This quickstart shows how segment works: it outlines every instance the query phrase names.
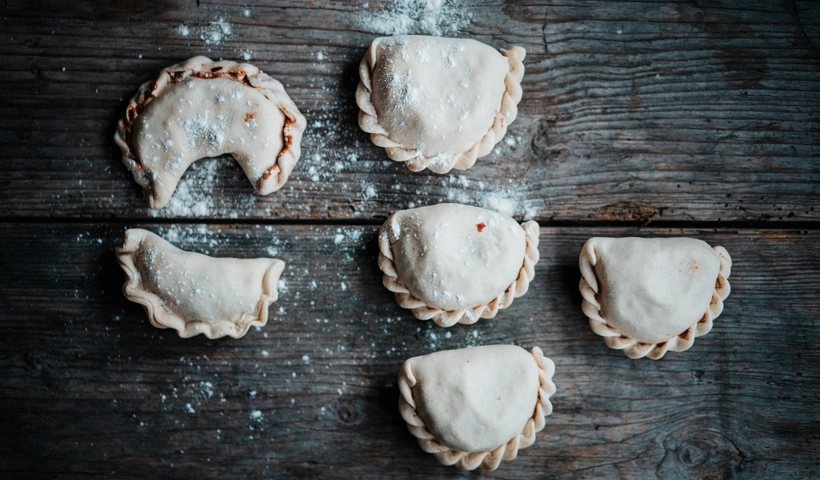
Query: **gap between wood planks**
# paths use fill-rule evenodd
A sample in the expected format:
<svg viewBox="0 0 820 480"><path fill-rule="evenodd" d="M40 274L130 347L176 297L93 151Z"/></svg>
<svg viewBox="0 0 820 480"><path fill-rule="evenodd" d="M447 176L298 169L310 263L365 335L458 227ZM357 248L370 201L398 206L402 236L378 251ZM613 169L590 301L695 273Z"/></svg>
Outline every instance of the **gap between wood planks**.
<svg viewBox="0 0 820 480"><path fill-rule="evenodd" d="M118 217L114 218L76 217L64 218L0 216L0 223L11 224L53 224L57 225L90 224L126 225L131 224L151 224L164 225L179 224L186 225L199 224L222 225L302 225L325 226L381 226L385 220L380 218L366 219L238 219L224 218L176 218ZM633 228L638 227L648 229L712 229L717 230L738 229L798 231L803 230L820 230L820 221L761 221L757 220L724 222L710 221L627 221L605 220L536 220L541 227L584 228Z"/></svg>

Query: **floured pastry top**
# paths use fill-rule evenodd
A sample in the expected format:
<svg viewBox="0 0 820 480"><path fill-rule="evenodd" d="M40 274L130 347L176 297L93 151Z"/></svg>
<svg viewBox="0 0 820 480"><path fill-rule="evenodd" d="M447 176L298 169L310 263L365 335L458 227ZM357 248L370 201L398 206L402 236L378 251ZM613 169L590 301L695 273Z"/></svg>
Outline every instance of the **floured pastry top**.
<svg viewBox="0 0 820 480"><path fill-rule="evenodd" d="M152 324L160 328L174 328L182 338L202 333L211 338L218 338L226 335L236 338L243 336L251 326L265 326L268 316L268 306L277 299L277 282L284 268L284 261L270 258L243 259L229 258L215 258L178 249L154 233L141 229L131 229L126 231L122 247L117 249L118 261L128 277L122 291L128 299L144 306Z"/></svg>
<svg viewBox="0 0 820 480"><path fill-rule="evenodd" d="M502 459L510 460L515 457L519 448L524 448L532 444L536 433L545 427L544 417L553 411L548 398L556 391L552 379L554 364L536 347L530 352L514 345L495 345L438 352L406 360L399 377L401 414L425 451L436 454L439 460L446 465L456 464L462 469L473 469L479 466L488 470L494 470Z"/></svg>
<svg viewBox="0 0 820 480"><path fill-rule="evenodd" d="M721 313L724 300L729 293L728 278L732 261L723 247L713 248L701 240L686 238L592 238L585 245L580 258L582 277L580 289L584 298L584 309L596 333L605 335L613 348L624 348L629 356L648 356L659 359L667 350L682 351L691 347L694 337L708 333L712 325L712 320Z"/></svg>
<svg viewBox="0 0 820 480"><path fill-rule="evenodd" d="M520 82L524 71L522 62L525 52L523 48L515 47L501 53L482 43L467 39L454 39L426 36L379 37L373 41L360 66L360 82L356 95L360 110L359 122L362 129L370 134L375 144L386 148L387 154L394 160L406 162L409 169L416 171L428 168L437 173L445 173L454 168L463 170L472 166L477 158L488 154L504 135L507 127L516 117L521 94Z"/></svg>
<svg viewBox="0 0 820 480"><path fill-rule="evenodd" d="M301 135L305 127L305 120L285 92L281 84L252 65L226 61L214 62L204 57L194 57L186 62L164 69L156 80L143 85L128 107L125 117L120 121L115 139L123 152L123 161L132 172L136 181L144 188L147 200L152 208L162 208L170 199L178 182L191 163L201 158L231 154L240 165L258 193L265 195L282 188L299 157Z"/></svg>
<svg viewBox="0 0 820 480"><path fill-rule="evenodd" d="M520 226L514 219L486 209L458 204L440 204L432 206L400 211L391 216L382 227L379 238L380 246L379 265L384 273L384 285L396 294L397 301L405 308L413 309L413 313L420 319L432 319L441 326L450 326L458 322L473 323L480 317L492 318L499 308L508 307L514 298L526 293L538 259L538 224L531 221Z"/></svg>

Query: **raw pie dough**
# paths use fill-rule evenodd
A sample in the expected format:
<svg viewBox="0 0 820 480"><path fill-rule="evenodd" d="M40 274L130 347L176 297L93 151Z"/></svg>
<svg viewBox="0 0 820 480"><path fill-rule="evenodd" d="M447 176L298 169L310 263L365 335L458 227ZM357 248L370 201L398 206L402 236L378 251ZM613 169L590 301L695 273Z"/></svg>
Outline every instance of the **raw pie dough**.
<svg viewBox="0 0 820 480"><path fill-rule="evenodd" d="M370 133L373 143L384 148L391 159L404 162L411 171L420 171L427 168L437 173L445 173L453 169L464 170L472 167L477 158L487 155L506 133L507 126L515 120L522 93L520 82L524 73L525 49L515 46L499 52L485 44L470 39L455 39L426 36L377 37L372 43L360 65L360 82L355 96L360 109L359 124L363 131Z"/></svg>
<svg viewBox="0 0 820 480"><path fill-rule="evenodd" d="M140 185L151 208L160 209L168 203L180 179L191 163L201 158L232 154L260 195L269 194L283 187L300 155L300 139L307 123L280 83L250 64L227 61L214 62L206 57L199 56L162 70L157 78L142 85L128 106L124 117L119 121L115 139L123 154L123 161Z"/></svg>
<svg viewBox="0 0 820 480"><path fill-rule="evenodd" d="M160 328L174 328L182 338L187 338L201 333L210 338L219 338L226 335L235 338L243 337L251 326L265 326L268 318L268 306L277 299L277 283L285 264L281 260L269 258L244 259L211 257L178 249L154 233L141 229L130 229L125 232L123 246L117 249L117 258L127 277L122 291L129 300L143 305L153 326Z"/></svg>
<svg viewBox="0 0 820 480"><path fill-rule="evenodd" d="M519 226L514 219L492 211L472 206L448 203L395 212L380 229L378 265L383 272L383 282L386 288L393 292L399 305L411 310L418 319L435 321L439 326L448 327L457 323L472 324L480 318L493 318L499 309L508 307L514 299L525 294L534 275L534 267L539 258L538 245L539 225L531 220Z"/></svg>
<svg viewBox="0 0 820 480"><path fill-rule="evenodd" d="M553 383L554 363L535 346L530 353L520 347L508 345L494 345L438 352L408 359L403 365L398 382L400 393L399 410L424 452L433 453L443 465L457 465L460 469L471 470L479 466L486 470L495 470L502 460L513 460L516 456L519 448L526 448L534 442L535 434L544 428L546 415L551 414L553 408L548 398L557 391Z"/></svg>
<svg viewBox="0 0 820 480"><path fill-rule="evenodd" d="M579 261L582 278L579 286L583 299L582 307L594 332L602 336L610 348L621 349L631 358L647 357L658 360L668 351L685 351L691 347L695 338L706 334L712 329L713 321L723 311L723 302L730 293L729 277L732 263L728 251L719 246L713 248L701 240L686 238L591 238L584 245Z"/></svg>

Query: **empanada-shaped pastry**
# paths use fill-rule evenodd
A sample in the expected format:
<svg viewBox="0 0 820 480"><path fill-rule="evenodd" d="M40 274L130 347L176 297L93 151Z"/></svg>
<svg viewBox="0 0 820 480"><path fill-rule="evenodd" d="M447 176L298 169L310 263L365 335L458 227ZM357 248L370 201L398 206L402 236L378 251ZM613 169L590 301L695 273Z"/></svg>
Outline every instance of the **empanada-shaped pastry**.
<svg viewBox="0 0 820 480"><path fill-rule="evenodd" d="M143 305L153 326L160 328L174 328L182 338L187 338L201 333L210 338L228 337L239 338L245 335L251 326L265 326L268 318L268 306L277 299L277 283L285 264L281 260L269 258L244 259L211 257L178 249L154 233L141 229L130 229L125 232L123 246L117 249L117 258L127 277L122 291L129 300Z"/></svg>
<svg viewBox="0 0 820 480"><path fill-rule="evenodd" d="M420 36L377 37L372 43L360 65L360 82L355 96L360 109L359 124L363 131L370 133L373 143L384 148L391 159L404 162L411 171L420 171L427 168L437 173L445 173L454 168L464 170L472 167L477 158L487 155L506 133L507 126L515 120L522 91L520 84L524 71L525 49L515 46L500 53L491 47L473 40Z"/></svg>
<svg viewBox="0 0 820 480"><path fill-rule="evenodd" d="M688 238L590 238L584 246L579 261L582 276L579 287L583 298L582 308L594 332L602 336L610 348L621 349L631 358L647 357L658 360L668 351L685 351L691 347L695 338L711 331L713 320L723 311L723 302L730 293L729 277L732 263L728 252L722 247L712 247L700 240Z"/></svg>
<svg viewBox="0 0 820 480"><path fill-rule="evenodd" d="M270 194L283 186L300 156L300 140L307 123L280 83L250 64L227 61L214 62L202 55L162 70L157 78L142 85L127 107L125 116L119 121L115 141L122 151L124 163L142 187L150 208L163 208L170 199L180 179L191 163L201 158L232 154L260 195Z"/></svg>
<svg viewBox="0 0 820 480"><path fill-rule="evenodd" d="M479 466L486 470L495 470L502 460L513 460L517 455L518 449L530 446L535 441L535 434L545 427L545 417L553 412L549 398L556 390L552 380L555 367L551 360L543 356L541 349L535 346L530 353L515 345L494 345L438 352L408 359L403 365L398 382L400 392L399 409L411 432L425 452L433 453L443 465L457 465L460 469L471 470Z"/></svg>
<svg viewBox="0 0 820 480"><path fill-rule="evenodd" d="M539 225L531 220L519 226L514 219L492 211L472 206L447 203L396 212L387 220L380 230L378 264L384 274L383 281L386 288L393 292L399 305L411 310L418 319L435 321L439 326L448 327L457 323L472 324L480 318L493 318L499 309L508 307L514 299L525 294L534 275L534 267L539 258L538 245Z"/></svg>

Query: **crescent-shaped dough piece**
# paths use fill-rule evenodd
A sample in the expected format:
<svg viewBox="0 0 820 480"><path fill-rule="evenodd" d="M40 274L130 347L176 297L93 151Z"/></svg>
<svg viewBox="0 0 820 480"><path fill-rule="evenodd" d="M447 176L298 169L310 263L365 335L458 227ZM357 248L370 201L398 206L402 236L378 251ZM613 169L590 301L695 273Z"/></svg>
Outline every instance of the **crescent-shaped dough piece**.
<svg viewBox="0 0 820 480"><path fill-rule="evenodd" d="M695 337L705 335L712 329L713 321L723 310L723 302L730 292L731 257L723 247L712 247L700 240L689 238L599 238L590 238L583 247L579 262L582 277L579 286L583 299L582 308L594 332L602 336L610 348L623 350L631 358L659 359L668 351L683 352L691 347Z"/></svg>
<svg viewBox="0 0 820 480"><path fill-rule="evenodd" d="M444 328L458 323L473 324L480 318L494 318L500 308L508 308L514 299L525 294L534 275L534 267L539 258L538 246L539 226L532 220L519 225L514 219L492 211L467 205L445 203L436 205L400 211L389 217L380 230L378 264L383 273L383 282L386 288L393 292L400 306L411 310L418 319L433 321Z"/></svg>
<svg viewBox="0 0 820 480"><path fill-rule="evenodd" d="M530 353L520 347L508 345L494 345L438 352L408 359L404 364L399 375L398 384L400 392L399 409L410 431L418 440L419 446L426 452L434 454L442 464L470 470L480 467L487 471L495 470L502 460L516 459L518 450L529 446L535 441L535 434L545 428L545 416L552 414L552 406L549 400L556 390L552 380L555 368L554 363L535 346Z"/></svg>
<svg viewBox="0 0 820 480"><path fill-rule="evenodd" d="M356 93L356 100L360 109L359 124L362 130L369 133L374 144L384 148L391 159L405 163L412 172L427 169L437 173L446 173L452 169L465 170L473 166L477 158L487 155L506 133L507 126L515 120L522 91L520 84L524 71L525 49L515 46L500 53L488 45L469 39L455 39L427 36L378 37L372 43L360 64L360 81Z"/></svg>
<svg viewBox="0 0 820 480"><path fill-rule="evenodd" d="M179 249L152 232L141 229L129 229L125 233L122 247L117 248L117 258L127 277L123 289L124 295L131 301L143 305L153 326L160 328L174 328L183 339L202 333L211 339L226 336L239 338L245 335L251 326L265 326L268 318L268 306L278 298L277 283L285 265L281 260L269 258L244 259L212 257Z"/></svg>
<svg viewBox="0 0 820 480"><path fill-rule="evenodd" d="M162 70L157 78L142 85L127 107L125 116L120 121L114 138L123 155L123 162L132 173L136 182L143 187L150 208L161 209L168 203L180 179L191 163L201 158L231 154L240 165L258 193L264 196L283 187L300 155L300 140L307 123L280 83L251 64L228 61L215 62L202 55Z"/></svg>

